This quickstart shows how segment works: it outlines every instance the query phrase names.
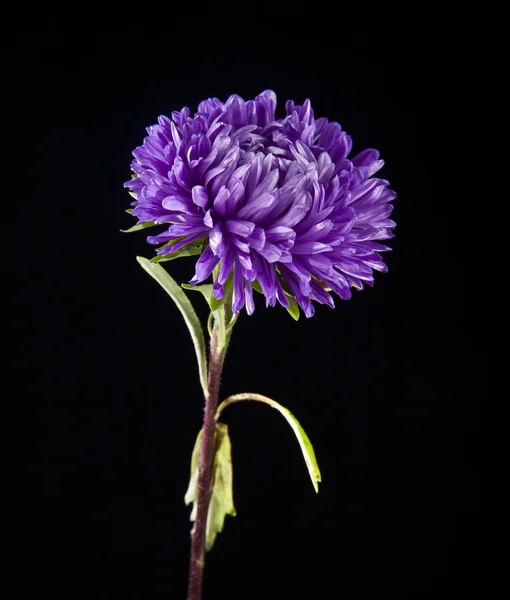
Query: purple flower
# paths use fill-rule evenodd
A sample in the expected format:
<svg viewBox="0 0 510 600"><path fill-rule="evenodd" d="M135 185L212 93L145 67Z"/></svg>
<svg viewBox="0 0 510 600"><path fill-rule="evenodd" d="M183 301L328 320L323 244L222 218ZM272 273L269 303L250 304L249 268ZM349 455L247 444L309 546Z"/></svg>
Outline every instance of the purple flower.
<svg viewBox="0 0 510 600"><path fill-rule="evenodd" d="M287 308L293 296L308 318L314 314L313 300L334 307L331 290L343 299L350 299L352 286L361 290L365 284L373 285L373 270L388 270L379 253L390 249L378 242L391 238L395 223L389 218L393 208L390 203L396 196L386 181L372 176L384 165L376 150L368 149L349 159L352 141L339 124L323 118L315 119L309 99L300 107L289 100L286 104L286 118L275 119L276 94L268 89L253 100L246 101L234 94L224 103L215 98L202 101L193 117L188 108L172 113L172 119L160 115L157 125L150 127L142 145L133 152L135 158L131 166L135 176L125 185L136 199L132 206L139 223L163 224L168 227L158 235L146 238L150 244L162 244L157 253L162 260L192 246L201 253L191 284L198 284L213 274L213 296L219 300L224 297L226 281L233 282L232 307L236 314L245 306L249 315L254 312L253 288L266 296L266 306L279 303Z"/></svg>

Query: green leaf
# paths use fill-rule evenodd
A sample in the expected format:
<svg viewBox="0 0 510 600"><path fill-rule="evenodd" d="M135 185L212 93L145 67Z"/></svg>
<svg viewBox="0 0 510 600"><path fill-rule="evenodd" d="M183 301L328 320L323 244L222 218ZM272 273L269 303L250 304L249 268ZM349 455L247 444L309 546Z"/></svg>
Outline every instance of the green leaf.
<svg viewBox="0 0 510 600"><path fill-rule="evenodd" d="M213 486L207 521L206 532L206 550L210 551L214 544L217 534L222 531L226 515L236 516L236 512L233 501L233 476L231 452L231 444L228 433L228 425L221 423L216 425L216 432L215 445L217 448L214 463L213 482Z"/></svg>
<svg viewBox="0 0 510 600"><path fill-rule="evenodd" d="M157 225L153 222L147 222L143 223L137 224L128 229L124 230L119 230L124 233L130 233L138 231L152 227Z"/></svg>
<svg viewBox="0 0 510 600"><path fill-rule="evenodd" d="M222 299L218 300L211 294L210 300L209 301L210 307L212 311L216 311L220 309L224 306L226 298L225 294Z"/></svg>
<svg viewBox="0 0 510 600"><path fill-rule="evenodd" d="M208 395L207 372L206 347L205 340L201 325L191 303L182 289L168 273L164 268L143 257L137 257L137 260L147 273L153 277L163 288L168 293L175 303L183 316L193 341L197 358L201 385L205 395Z"/></svg>
<svg viewBox="0 0 510 600"><path fill-rule="evenodd" d="M252 286L254 290L261 294L263 294L263 291L260 285L257 280L255 280L252 282Z"/></svg>
<svg viewBox="0 0 510 600"><path fill-rule="evenodd" d="M212 284L202 284L193 286L189 284L183 283L181 287L189 291L197 291L201 293L204 297L210 306L210 300L212 296Z"/></svg>
<svg viewBox="0 0 510 600"><path fill-rule="evenodd" d="M216 425L214 444L215 448L215 454L213 466L211 499L208 509L206 529L206 548L209 552L214 544L217 534L222 532L226 515L236 516L236 512L233 501L233 475L231 453L231 445L226 424L220 423ZM199 460L202 430L198 434L192 454L190 478L189 486L185 495L185 505L193 504L190 520L196 520L198 492Z"/></svg>
<svg viewBox="0 0 510 600"><path fill-rule="evenodd" d="M216 413L217 421L223 409L230 404L241 401L258 401L266 404L279 411L287 421L295 434L300 446L310 477L315 490L318 494L318 484L321 480L321 474L312 445L307 435L298 421L290 411L275 401L259 394L249 393L242 393L231 396L221 403Z"/></svg>
<svg viewBox="0 0 510 600"><path fill-rule="evenodd" d="M127 208L125 212L131 215L132 215L133 211L133 209L131 208L128 209Z"/></svg>
<svg viewBox="0 0 510 600"><path fill-rule="evenodd" d="M299 307L294 297L291 296L287 294L286 295L290 302L290 304L286 309L292 317L294 320L298 321L300 316L300 312Z"/></svg>
<svg viewBox="0 0 510 600"><path fill-rule="evenodd" d="M152 258L151 262L155 263L171 261L180 258L197 255L202 253L204 247L201 245L196 245L196 243L191 243L191 244L174 253L165 255L159 255Z"/></svg>
<svg viewBox="0 0 510 600"><path fill-rule="evenodd" d="M300 316L300 311L299 306L296 301L293 295L288 290L287 286L284 281L283 278L279 277L282 284L283 289L286 296L290 300L290 305L286 309L295 321L298 321ZM263 295L263 291L257 280L252 282L252 286L254 290Z"/></svg>

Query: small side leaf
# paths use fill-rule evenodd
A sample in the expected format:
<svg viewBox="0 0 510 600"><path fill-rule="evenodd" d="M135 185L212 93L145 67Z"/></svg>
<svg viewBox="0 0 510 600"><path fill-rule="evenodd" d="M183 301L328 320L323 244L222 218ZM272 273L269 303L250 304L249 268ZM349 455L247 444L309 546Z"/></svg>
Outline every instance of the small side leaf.
<svg viewBox="0 0 510 600"><path fill-rule="evenodd" d="M143 223L137 224L125 230L119 230L124 233L130 233L138 231L149 228L157 225L153 222L147 222Z"/></svg>
<svg viewBox="0 0 510 600"><path fill-rule="evenodd" d="M201 325L191 303L182 289L168 273L164 268L143 257L137 257L137 260L147 273L153 277L163 288L168 293L175 303L183 316L193 341L197 358L201 385L205 395L208 395L207 371L206 348L205 340Z"/></svg>
<svg viewBox="0 0 510 600"><path fill-rule="evenodd" d="M233 501L233 478L231 452L231 445L226 424L218 423L216 427L214 445L215 443L215 454L212 478L212 490L210 502L208 509L206 528L206 550L210 551L214 544L217 534L222 532L226 515L236 516L236 512ZM197 436L192 455L189 487L185 496L185 505L193 504L190 520L196 520L198 492L199 458L202 435L202 429Z"/></svg>
<svg viewBox="0 0 510 600"><path fill-rule="evenodd" d="M217 449L215 456L213 478L214 478L213 487L209 508L206 529L206 550L210 551L214 544L217 534L222 531L226 515L236 516L236 512L233 501L233 479L231 449L231 445L228 433L228 425L219 422L216 427L216 435L215 444Z"/></svg>

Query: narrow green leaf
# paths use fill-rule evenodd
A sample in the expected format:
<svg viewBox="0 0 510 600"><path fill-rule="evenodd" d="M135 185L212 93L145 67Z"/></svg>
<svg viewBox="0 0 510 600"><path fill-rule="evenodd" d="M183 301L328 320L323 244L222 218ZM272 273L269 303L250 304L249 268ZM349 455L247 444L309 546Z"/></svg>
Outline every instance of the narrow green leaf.
<svg viewBox="0 0 510 600"><path fill-rule="evenodd" d="M220 423L216 425L214 445L215 451L212 479L212 490L210 502L208 509L206 528L206 550L210 551L214 544L217 534L222 532L226 515L236 516L236 512L233 500L233 476L231 452L231 445L226 424ZM190 518L193 522L196 518L198 493L199 457L202 435L202 429L197 437L192 455L190 481L185 497L186 506L193 502Z"/></svg>
<svg viewBox="0 0 510 600"><path fill-rule="evenodd" d="M312 445L307 435L298 421L290 411L272 399L259 394L249 393L242 393L231 396L221 403L216 413L216 420L218 420L223 409L229 405L241 401L258 401L266 404L279 411L287 421L291 427L299 443L314 489L318 494L318 484L321 480L321 474Z"/></svg>
<svg viewBox="0 0 510 600"><path fill-rule="evenodd" d="M133 209L131 208L128 209L127 208L125 212L131 215L132 215L133 211Z"/></svg>
<svg viewBox="0 0 510 600"><path fill-rule="evenodd" d="M201 385L205 395L208 395L206 350L205 340L201 325L191 303L182 289L168 273L164 268L143 257L137 257L137 260L147 273L153 277L163 288L168 293L175 303L183 316L193 341L197 358Z"/></svg>
<svg viewBox="0 0 510 600"><path fill-rule="evenodd" d="M290 302L290 304L286 309L295 321L298 321L300 316L300 312L299 307L294 297L291 296L287 294L286 295Z"/></svg>
<svg viewBox="0 0 510 600"><path fill-rule="evenodd" d="M119 230L124 233L130 233L138 231L152 227L157 225L153 222L147 222L143 223L137 224L125 230Z"/></svg>
<svg viewBox="0 0 510 600"><path fill-rule="evenodd" d="M159 255L152 258L151 262L155 263L171 261L180 258L201 254L203 250L203 246L196 246L195 244L191 244L174 253L165 255Z"/></svg>

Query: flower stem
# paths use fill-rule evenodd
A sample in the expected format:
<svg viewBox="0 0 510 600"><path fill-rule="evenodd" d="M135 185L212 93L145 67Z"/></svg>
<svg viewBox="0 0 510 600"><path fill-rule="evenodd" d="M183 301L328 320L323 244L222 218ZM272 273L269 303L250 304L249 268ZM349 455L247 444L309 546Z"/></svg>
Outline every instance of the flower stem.
<svg viewBox="0 0 510 600"><path fill-rule="evenodd" d="M214 440L216 424L215 414L218 403L220 380L224 356L226 348L219 340L220 333L218 323L215 322L211 335L210 353L208 373L208 386L209 392L205 399L205 405L203 429L199 459L198 491L196 516L192 533L189 579L187 600L202 600L202 587L205 558L206 527L212 486L211 482L214 457Z"/></svg>

